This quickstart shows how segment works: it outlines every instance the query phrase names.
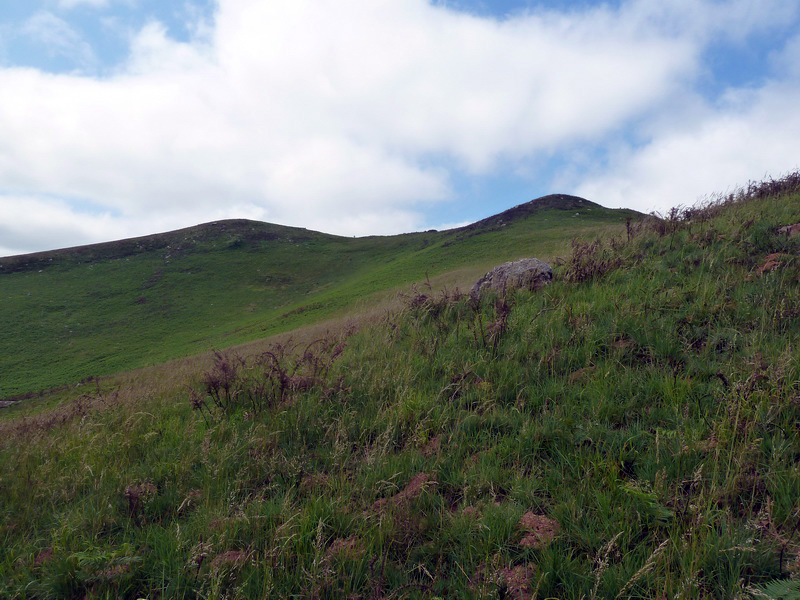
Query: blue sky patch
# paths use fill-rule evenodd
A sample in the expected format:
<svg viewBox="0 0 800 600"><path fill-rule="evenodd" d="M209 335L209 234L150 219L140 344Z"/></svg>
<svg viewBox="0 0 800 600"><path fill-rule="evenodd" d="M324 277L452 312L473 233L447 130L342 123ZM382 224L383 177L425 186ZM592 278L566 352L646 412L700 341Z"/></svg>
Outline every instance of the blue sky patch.
<svg viewBox="0 0 800 600"><path fill-rule="evenodd" d="M255 218L347 235L389 234L478 220L544 194L573 193L608 206L662 211L770 174L777 176L798 167L800 149L800 0L618 0L599 3L586 0L346 0L190 0L4 0L0 7L0 217L8 234L0 242L0 256L144 234L225 218Z"/></svg>

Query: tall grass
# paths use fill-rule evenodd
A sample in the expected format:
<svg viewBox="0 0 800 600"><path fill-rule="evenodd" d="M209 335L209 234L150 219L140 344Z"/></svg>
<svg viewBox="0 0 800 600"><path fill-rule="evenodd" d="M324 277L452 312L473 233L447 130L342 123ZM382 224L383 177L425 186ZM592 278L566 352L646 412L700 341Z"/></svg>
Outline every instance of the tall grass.
<svg viewBox="0 0 800 600"><path fill-rule="evenodd" d="M527 213L506 221L503 227L475 224L466 232L459 230L361 238L340 237L251 221L226 221L150 237L18 257L0 258L0 296L3 300L0 343L0 400L27 399L41 391L203 352L210 347L225 348L383 305L386 299L415 281L465 269L469 272L529 254L546 257L565 252L571 236L620 227L626 218L639 216L634 211L605 209L584 201L581 211L561 209L537 210L535 202Z"/></svg>
<svg viewBox="0 0 800 600"><path fill-rule="evenodd" d="M87 394L83 407L55 419L18 420L4 430L0 476L0 596L12 598L227 598L250 597L351 598L741 598L798 590L800 469L800 352L800 240L776 233L780 226L800 221L800 195L752 196L726 205L629 228L622 238L579 242L548 288L472 300L457 291L438 293L422 288L406 298L403 308L353 332L331 335L315 344L284 345L241 358L221 353L178 392L114 401L103 388ZM770 254L780 254L776 268L761 270Z"/></svg>

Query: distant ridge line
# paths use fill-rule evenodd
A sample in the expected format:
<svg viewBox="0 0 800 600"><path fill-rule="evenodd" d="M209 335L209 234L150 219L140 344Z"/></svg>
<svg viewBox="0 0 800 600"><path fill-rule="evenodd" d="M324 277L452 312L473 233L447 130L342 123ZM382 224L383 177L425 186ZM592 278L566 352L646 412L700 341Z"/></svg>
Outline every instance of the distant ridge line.
<svg viewBox="0 0 800 600"><path fill-rule="evenodd" d="M264 241L268 240L294 242L313 239L343 237L302 228L244 219L225 219L165 232L117 240L11 256L0 258L0 275L10 273L40 269L50 266L57 260L76 260L82 262L120 259L150 251L167 250L178 252L192 246L202 245L204 241L219 239L222 235L229 234L233 244L237 239L245 241ZM502 212L465 226L442 231L443 236L454 234L458 239L465 234L469 237L485 231L492 231L513 221L524 219L543 210L576 210L601 206L580 197L563 194L550 194L513 207ZM393 237L389 236L365 236L370 237Z"/></svg>
<svg viewBox="0 0 800 600"><path fill-rule="evenodd" d="M483 219L471 224L448 231L468 231L500 226L522 219L544 210L578 210L588 208L603 208L600 205L580 197L564 194L550 194L513 207L495 215Z"/></svg>
<svg viewBox="0 0 800 600"><path fill-rule="evenodd" d="M113 241L109 241L6 257L0 257L0 274L31 270L51 265L55 259L69 259L86 261L119 259L150 251L169 249L179 251L190 245L195 245L217 238L226 233L249 240L276 240L301 241L317 237L328 237L328 235L300 228L244 219L227 219L192 226L171 231Z"/></svg>

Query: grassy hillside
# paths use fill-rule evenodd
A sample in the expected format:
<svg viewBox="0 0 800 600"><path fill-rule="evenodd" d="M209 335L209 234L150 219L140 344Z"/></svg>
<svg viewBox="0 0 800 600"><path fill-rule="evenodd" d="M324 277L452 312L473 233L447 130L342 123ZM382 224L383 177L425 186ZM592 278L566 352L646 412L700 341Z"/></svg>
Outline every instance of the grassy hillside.
<svg viewBox="0 0 800 600"><path fill-rule="evenodd" d="M528 255L549 256L566 251L571 238L602 227L617 226L637 213L605 209L593 203L569 196L551 196L523 205L469 227L456 230L384 237L346 238L252 221L223 221L150 237L16 257L0 258L0 384L0 399L137 367L287 331L375 300L375 295L415 281L465 267L472 277L497 262Z"/></svg>
<svg viewBox="0 0 800 600"><path fill-rule="evenodd" d="M780 234L778 227L800 222L800 187L795 176L791 186L756 186L725 204L642 223L630 237L577 243L551 285L537 293L518 292L473 303L459 294L418 293L380 324L326 336L310 343L277 346L247 359L224 353L187 387L154 394L143 372L125 389L99 389L49 412L0 424L0 596L11 598L587 598L788 598L800 591L800 468L800 256L800 238Z"/></svg>

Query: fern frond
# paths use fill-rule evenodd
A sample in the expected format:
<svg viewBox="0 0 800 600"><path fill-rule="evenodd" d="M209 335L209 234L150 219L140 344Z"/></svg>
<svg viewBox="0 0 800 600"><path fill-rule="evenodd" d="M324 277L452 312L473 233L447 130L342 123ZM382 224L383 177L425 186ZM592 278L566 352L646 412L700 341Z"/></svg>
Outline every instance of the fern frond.
<svg viewBox="0 0 800 600"><path fill-rule="evenodd" d="M752 594L754 598L769 600L800 600L800 580L786 579L776 579L759 586L749 588L748 591Z"/></svg>

